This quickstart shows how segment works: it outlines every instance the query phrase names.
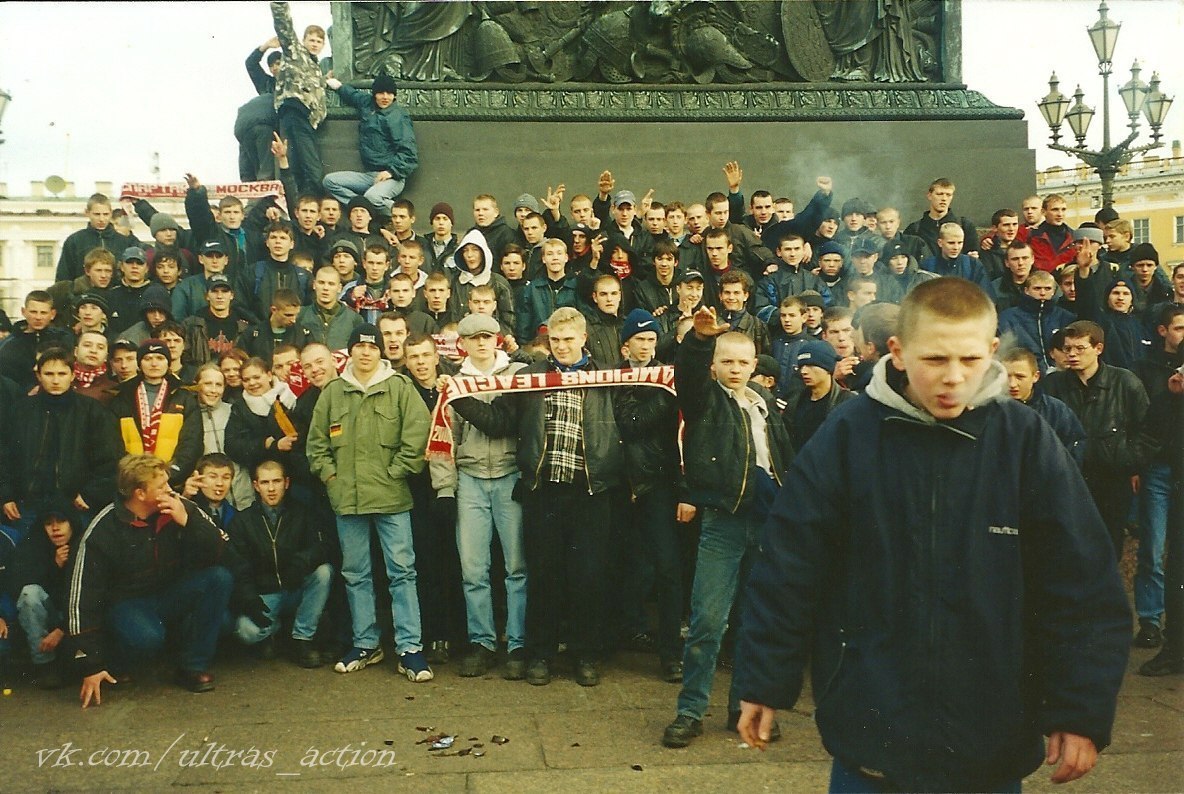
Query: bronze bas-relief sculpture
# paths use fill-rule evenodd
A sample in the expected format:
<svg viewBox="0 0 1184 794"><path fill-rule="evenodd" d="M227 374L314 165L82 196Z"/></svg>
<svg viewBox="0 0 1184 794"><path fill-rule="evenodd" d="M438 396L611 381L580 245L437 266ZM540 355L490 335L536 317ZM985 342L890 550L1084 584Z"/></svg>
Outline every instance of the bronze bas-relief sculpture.
<svg viewBox="0 0 1184 794"><path fill-rule="evenodd" d="M685 0L651 0L647 2L396 2L351 5L354 77L367 79L384 70L399 79L420 82L568 83L630 85L856 82L891 83L941 82L942 3L938 0L879 0L752 2Z"/></svg>

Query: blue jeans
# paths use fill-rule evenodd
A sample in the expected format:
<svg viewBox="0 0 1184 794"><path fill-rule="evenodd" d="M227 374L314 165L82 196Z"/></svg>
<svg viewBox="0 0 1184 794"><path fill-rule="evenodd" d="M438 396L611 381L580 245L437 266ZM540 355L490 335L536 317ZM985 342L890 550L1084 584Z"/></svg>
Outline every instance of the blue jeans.
<svg viewBox="0 0 1184 794"><path fill-rule="evenodd" d="M389 214L394 201L402 193L405 186L405 180L392 177L381 182L376 182L377 172L336 171L326 175L323 180L324 190L336 198L344 205L357 195L363 195L372 206L380 208L384 214Z"/></svg>
<svg viewBox="0 0 1184 794"><path fill-rule="evenodd" d="M521 505L512 499L512 492L521 475L517 472L498 478L488 479L477 478L458 471L457 498L457 545L460 556L469 641L496 651L497 641L490 584L491 546L494 528L498 534L505 559L507 607L506 633L508 649L512 651L525 646L527 571L523 546L523 525Z"/></svg>
<svg viewBox="0 0 1184 794"><path fill-rule="evenodd" d="M271 622L262 630L248 617L240 615L236 622L236 634L245 644L252 645L267 639L278 631L282 616L296 612L291 635L295 640L313 640L329 593L333 570L331 565L324 563L306 576L300 589L287 590L259 595L265 606L265 615Z"/></svg>
<svg viewBox="0 0 1184 794"><path fill-rule="evenodd" d="M1171 467L1166 464L1152 464L1142 474L1138 498L1140 531L1134 589L1136 611L1140 620L1160 620L1164 611L1164 551L1171 492Z"/></svg>
<svg viewBox="0 0 1184 794"><path fill-rule="evenodd" d="M40 585L30 584L23 587L18 596L17 611L19 621L26 634L31 660L35 664L44 664L54 661L56 651L44 652L40 651L40 644L53 628L61 625L62 612L58 605L54 604L45 590Z"/></svg>
<svg viewBox="0 0 1184 794"><path fill-rule="evenodd" d="M351 616L354 647L371 650L379 647L380 634L377 622L370 552L370 526L376 529L390 583L396 650L399 655L422 650L420 613L416 585L416 574L410 511L394 514L337 515L337 528L343 557L342 570Z"/></svg>
<svg viewBox="0 0 1184 794"><path fill-rule="evenodd" d="M829 790L832 794L886 794L903 791L882 779L863 774L856 768L847 765L835 759L832 764L832 769ZM993 789L1000 794L1019 794L1022 790L1022 780L1014 780Z"/></svg>
<svg viewBox="0 0 1184 794"><path fill-rule="evenodd" d="M108 614L108 622L119 651L127 664L156 652L165 642L166 624L176 624L180 630L180 668L192 672L208 671L215 655L218 635L225 615L232 587L232 576L225 567L211 566L188 574L156 594L120 601L111 607Z"/></svg>
<svg viewBox="0 0 1184 794"><path fill-rule="evenodd" d="M734 515L712 508L702 510L702 522L694 581L692 589L689 633L683 653L684 675L677 705L677 714L701 720L707 708L721 642L728 625L728 617L738 592L746 579L759 543L759 524L748 510ZM739 711L739 700L733 679L728 706L730 714Z"/></svg>

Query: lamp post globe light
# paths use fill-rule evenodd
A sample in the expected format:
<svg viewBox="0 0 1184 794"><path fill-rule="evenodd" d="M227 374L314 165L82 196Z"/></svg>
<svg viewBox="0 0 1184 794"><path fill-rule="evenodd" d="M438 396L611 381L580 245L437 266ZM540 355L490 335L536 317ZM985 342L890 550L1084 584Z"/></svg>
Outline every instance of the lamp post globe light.
<svg viewBox="0 0 1184 794"><path fill-rule="evenodd" d="M1036 104L1053 135L1049 148L1073 155L1097 172L1101 181L1103 207L1113 205L1113 183L1119 168L1130 162L1134 155L1157 148L1162 137L1162 127L1173 100L1161 91L1158 72L1153 74L1150 85L1139 79L1142 68L1136 60L1131 69L1131 79L1118 89L1128 117L1129 136L1114 146L1110 143L1110 77L1115 49L1121 24L1108 18L1108 5L1103 0L1099 7L1099 19L1087 30L1098 61L1099 72L1103 80L1102 114L1103 132L1102 148L1095 150L1086 148L1085 141L1095 110L1084 103L1084 93L1079 84L1074 92L1072 104L1059 90L1059 81L1054 71L1049 82L1050 92ZM1132 146L1139 133L1140 113L1151 128L1152 142L1138 146ZM1060 143L1062 124L1067 121L1077 146L1067 146Z"/></svg>

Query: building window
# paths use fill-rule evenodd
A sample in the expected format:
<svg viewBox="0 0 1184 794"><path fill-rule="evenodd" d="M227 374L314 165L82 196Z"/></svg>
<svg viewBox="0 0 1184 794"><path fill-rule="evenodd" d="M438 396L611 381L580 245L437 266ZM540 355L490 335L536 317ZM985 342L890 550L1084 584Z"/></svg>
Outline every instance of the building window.
<svg viewBox="0 0 1184 794"><path fill-rule="evenodd" d="M1150 239L1149 218L1132 219L1133 237L1132 244L1150 243Z"/></svg>
<svg viewBox="0 0 1184 794"><path fill-rule="evenodd" d="M1175 216L1174 221L1174 243L1178 245L1184 244L1184 216Z"/></svg>
<svg viewBox="0 0 1184 794"><path fill-rule="evenodd" d="M52 269L55 267L54 256L54 244L51 242L39 242L34 244L36 268L40 270L47 269Z"/></svg>

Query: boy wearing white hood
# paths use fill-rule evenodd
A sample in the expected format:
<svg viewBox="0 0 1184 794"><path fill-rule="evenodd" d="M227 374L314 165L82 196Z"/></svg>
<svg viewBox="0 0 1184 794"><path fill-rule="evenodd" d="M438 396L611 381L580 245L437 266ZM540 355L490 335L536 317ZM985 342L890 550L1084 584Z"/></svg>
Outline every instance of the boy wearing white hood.
<svg viewBox="0 0 1184 794"><path fill-rule="evenodd" d="M513 292L507 280L494 270L494 259L484 235L478 230L472 229L463 237L454 255L455 269L451 271L452 279L448 308L456 317L463 317L468 311L470 293L475 286L489 285L494 288L498 308L495 317L511 328L515 327Z"/></svg>
<svg viewBox="0 0 1184 794"><path fill-rule="evenodd" d="M503 676L508 680L521 680L525 674L526 565L524 556L521 505L512 498L520 476L516 460L516 436L490 438L449 407L454 431L455 459L433 459L430 464L433 486L441 495L454 490L457 502L457 543L461 564L470 648L461 663L459 673L463 677L481 677L494 663L497 643L490 584L490 545L495 527L505 556L507 607L507 662ZM468 353L458 374L462 376L510 376L526 365L511 361L505 352L497 349L498 323L491 315L472 313L461 320L458 327L459 345ZM475 399L491 400L493 396L479 396Z"/></svg>

